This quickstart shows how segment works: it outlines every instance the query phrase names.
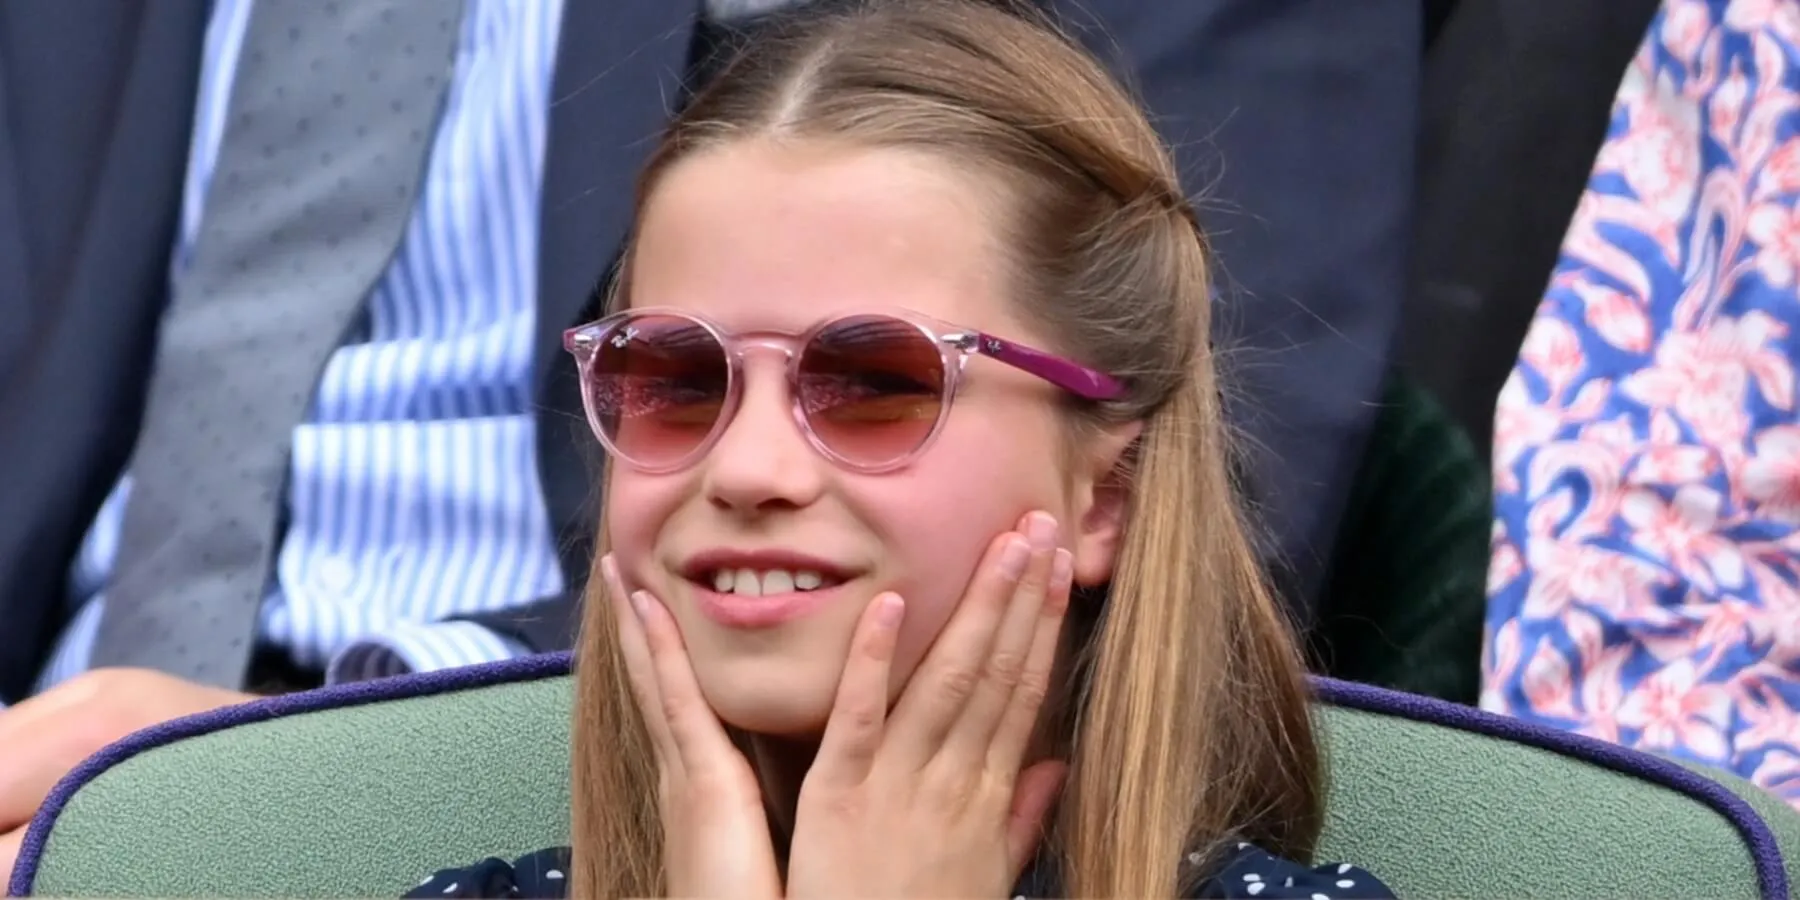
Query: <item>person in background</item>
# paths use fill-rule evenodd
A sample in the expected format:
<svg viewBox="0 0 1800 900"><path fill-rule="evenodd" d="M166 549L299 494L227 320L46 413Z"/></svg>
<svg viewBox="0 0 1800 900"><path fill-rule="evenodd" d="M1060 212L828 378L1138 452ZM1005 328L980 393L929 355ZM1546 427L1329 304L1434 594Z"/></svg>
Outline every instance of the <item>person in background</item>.
<svg viewBox="0 0 1800 900"><path fill-rule="evenodd" d="M7 5L0 18L16 149L4 159L20 192L0 194L0 271L13 332L0 338L0 493L0 697L17 705L0 712L0 865L9 869L25 824L56 780L98 747L148 724L269 693L568 648L591 479L571 432L580 426L572 371L557 364L559 330L584 317L628 222L630 177L677 95L695 35L697 7L660 2L215 0L131 4L80 1Z"/></svg>
<svg viewBox="0 0 1800 900"><path fill-rule="evenodd" d="M712 47L769 3L319 2L312 0L160 0L154 8L105 0L23 0L0 7L0 54L10 126L0 139L9 188L0 197L0 496L0 703L0 848L2 869L50 785L97 748L140 727L267 693L570 647L590 545L592 484L580 442L578 382L555 342L563 326L589 318L628 222L628 178ZM1242 336L1245 377L1234 412L1260 441L1259 490L1298 611L1305 610L1366 425L1397 296L1409 169L1417 10L1408 1L1248 0L1196 5L1128 0L1050 4L1138 86L1175 144L1187 188L1216 197L1224 331Z"/></svg>
<svg viewBox="0 0 1800 900"><path fill-rule="evenodd" d="M1609 113L1622 74L1637 50L1660 0L1616 0L1606 3L1521 4L1510 0L1428 0L1441 22L1427 53L1420 109L1417 209L1411 243L1412 282L1394 354L1408 374L1424 385L1465 430L1484 464L1490 462L1495 404L1534 313L1608 127Z"/></svg>
<svg viewBox="0 0 1800 900"><path fill-rule="evenodd" d="M755 41L678 116L645 169L629 255L607 316L569 332L594 430L609 454L600 542L577 665L573 847L438 873L413 889L413 897L1062 897L1391 897L1380 880L1350 865L1306 865L1322 824L1323 785L1300 652L1254 553L1235 492L1210 336L1209 253L1169 154L1133 101L1088 55L1033 20L959 0L896 0L785 18Z"/></svg>
<svg viewBox="0 0 1800 900"><path fill-rule="evenodd" d="M1800 67L1800 3L1735 0L1664 0L1618 90L1607 133L1546 293L1498 403L1494 450L1496 509L1482 706L1521 718L1729 770L1800 805L1800 430L1796 430L1796 360L1800 358Z"/></svg>

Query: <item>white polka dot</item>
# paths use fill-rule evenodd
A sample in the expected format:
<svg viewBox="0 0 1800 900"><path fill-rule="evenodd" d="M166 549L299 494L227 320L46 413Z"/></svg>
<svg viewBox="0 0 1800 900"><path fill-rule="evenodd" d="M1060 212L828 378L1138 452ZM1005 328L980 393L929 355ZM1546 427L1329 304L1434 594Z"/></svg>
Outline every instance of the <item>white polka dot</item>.
<svg viewBox="0 0 1800 900"><path fill-rule="evenodd" d="M1355 886L1355 881L1348 879L1342 879L1335 882L1336 886L1340 888L1350 888Z"/></svg>
<svg viewBox="0 0 1800 900"><path fill-rule="evenodd" d="M561 880L565 877L563 871L552 869L546 872L546 878L553 880Z"/></svg>
<svg viewBox="0 0 1800 900"><path fill-rule="evenodd" d="M1240 842L1236 844L1236 849L1240 850L1244 850L1250 846L1248 843Z"/></svg>
<svg viewBox="0 0 1800 900"><path fill-rule="evenodd" d="M1289 888L1293 887L1293 878L1289 877L1284 881L1284 886Z"/></svg>
<svg viewBox="0 0 1800 900"><path fill-rule="evenodd" d="M444 889L442 893L447 895L455 892L460 884L456 882L452 882L449 886Z"/></svg>
<svg viewBox="0 0 1800 900"><path fill-rule="evenodd" d="M1243 876L1243 880L1246 882L1256 882L1262 880L1262 875L1255 873L1248 873Z"/></svg>
<svg viewBox="0 0 1800 900"><path fill-rule="evenodd" d="M1195 865L1201 864L1204 858L1200 852L1196 851L1188 854L1186 858L1189 863Z"/></svg>
<svg viewBox="0 0 1800 900"><path fill-rule="evenodd" d="M437 876L433 875L425 878L420 882L419 881L418 886L423 886L428 884Z"/></svg>
<svg viewBox="0 0 1800 900"><path fill-rule="evenodd" d="M1324 894L1316 893L1311 896L1311 900L1330 900L1330 898Z"/></svg>
<svg viewBox="0 0 1800 900"><path fill-rule="evenodd" d="M1260 882L1250 883L1247 889L1252 896L1260 894L1267 884Z"/></svg>
<svg viewBox="0 0 1800 900"><path fill-rule="evenodd" d="M1349 872L1352 867L1349 863L1339 864L1337 871L1338 874L1345 874Z"/></svg>

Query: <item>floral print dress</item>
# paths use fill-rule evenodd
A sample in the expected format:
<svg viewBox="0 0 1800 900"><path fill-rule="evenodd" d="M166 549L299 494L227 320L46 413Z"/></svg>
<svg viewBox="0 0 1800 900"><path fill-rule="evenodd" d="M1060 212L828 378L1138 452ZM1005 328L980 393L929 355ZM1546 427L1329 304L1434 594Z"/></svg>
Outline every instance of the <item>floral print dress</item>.
<svg viewBox="0 0 1800 900"><path fill-rule="evenodd" d="M1800 805L1800 440L1795 371L1800 348L1800 3L1795 0L1666 0L1622 82L1606 138L1541 306L1497 406L1494 466L1496 499L1482 705L1490 710L1728 769Z"/></svg>

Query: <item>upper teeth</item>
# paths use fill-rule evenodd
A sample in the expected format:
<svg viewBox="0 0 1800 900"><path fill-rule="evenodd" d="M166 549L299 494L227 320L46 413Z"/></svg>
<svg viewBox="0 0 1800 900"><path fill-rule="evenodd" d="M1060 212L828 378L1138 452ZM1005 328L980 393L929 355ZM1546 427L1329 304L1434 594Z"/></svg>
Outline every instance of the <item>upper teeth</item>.
<svg viewBox="0 0 1800 900"><path fill-rule="evenodd" d="M772 570L761 572L748 569L723 569L716 572L713 577L714 587L718 592L752 596L771 595L798 591L809 591L821 586L823 579L820 573L809 571Z"/></svg>

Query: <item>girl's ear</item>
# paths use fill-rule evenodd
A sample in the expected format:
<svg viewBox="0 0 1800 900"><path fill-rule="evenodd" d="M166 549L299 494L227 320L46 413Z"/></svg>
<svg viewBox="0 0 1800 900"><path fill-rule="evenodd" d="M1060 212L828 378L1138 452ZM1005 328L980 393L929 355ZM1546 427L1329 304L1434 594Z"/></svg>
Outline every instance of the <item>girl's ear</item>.
<svg viewBox="0 0 1800 900"><path fill-rule="evenodd" d="M1141 421L1108 428L1090 443L1083 468L1077 475L1076 508L1071 519L1075 526L1071 536L1075 583L1082 586L1099 586L1110 582L1123 531L1131 481L1129 451L1142 432Z"/></svg>

